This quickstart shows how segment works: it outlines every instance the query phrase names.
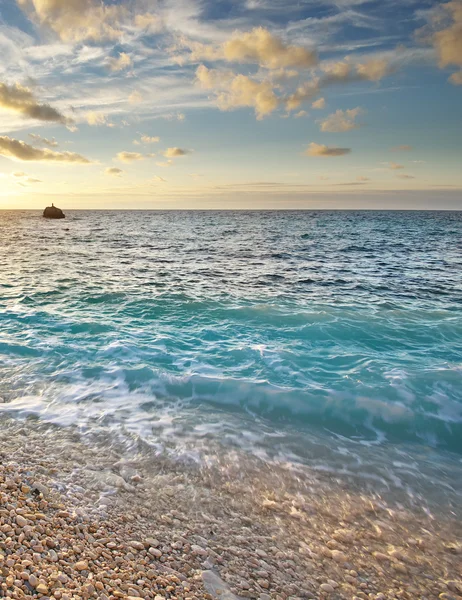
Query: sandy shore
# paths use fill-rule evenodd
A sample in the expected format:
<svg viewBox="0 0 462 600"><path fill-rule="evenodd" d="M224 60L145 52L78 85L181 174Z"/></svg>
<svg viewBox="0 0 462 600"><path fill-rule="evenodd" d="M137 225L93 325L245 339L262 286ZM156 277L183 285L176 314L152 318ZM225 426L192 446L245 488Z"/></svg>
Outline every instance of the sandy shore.
<svg viewBox="0 0 462 600"><path fill-rule="evenodd" d="M0 436L0 596L8 598L105 599L128 598L225 598L296 599L461 599L462 525L455 517L390 506L377 495L359 493L336 481L274 465L230 452L206 466L141 452L135 443L131 450L93 439L91 445L73 431L38 425L3 421Z"/></svg>

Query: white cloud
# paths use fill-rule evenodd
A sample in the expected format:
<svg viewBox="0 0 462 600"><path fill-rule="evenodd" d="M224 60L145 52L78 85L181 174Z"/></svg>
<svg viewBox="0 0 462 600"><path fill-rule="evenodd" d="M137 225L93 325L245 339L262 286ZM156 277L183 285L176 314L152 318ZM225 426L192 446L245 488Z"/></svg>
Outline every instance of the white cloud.
<svg viewBox="0 0 462 600"><path fill-rule="evenodd" d="M321 123L320 126L321 131L326 132L346 132L361 127L361 125L356 122L356 118L364 111L359 107L343 111L339 109L334 113L325 118Z"/></svg>
<svg viewBox="0 0 462 600"><path fill-rule="evenodd" d="M390 165L390 169L395 170L405 169L404 168L404 166L400 164L394 163L396 162L391 162Z"/></svg>
<svg viewBox="0 0 462 600"><path fill-rule="evenodd" d="M304 155L315 157L335 157L345 155L351 152L350 148L331 147L324 145L311 142L306 150Z"/></svg>

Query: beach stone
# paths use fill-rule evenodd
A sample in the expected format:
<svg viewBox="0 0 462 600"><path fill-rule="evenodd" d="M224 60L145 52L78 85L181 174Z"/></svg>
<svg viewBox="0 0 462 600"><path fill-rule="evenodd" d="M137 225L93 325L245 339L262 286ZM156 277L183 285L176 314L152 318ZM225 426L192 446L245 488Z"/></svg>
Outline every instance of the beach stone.
<svg viewBox="0 0 462 600"><path fill-rule="evenodd" d="M157 558L159 558L162 556L162 552L156 548L152 547L148 549L148 553Z"/></svg>
<svg viewBox="0 0 462 600"><path fill-rule="evenodd" d="M21 515L17 515L16 518L16 522L18 525L18 526L22 528L26 526L27 524L27 520Z"/></svg>
<svg viewBox="0 0 462 600"><path fill-rule="evenodd" d="M48 589L47 585L43 583L39 583L36 587L36 591L39 593L43 595L48 594Z"/></svg>
<svg viewBox="0 0 462 600"><path fill-rule="evenodd" d="M219 600L239 600L239 597L233 594L227 584L214 572L210 570L205 570L207 571L203 571L201 576L204 586L206 590L214 599Z"/></svg>
<svg viewBox="0 0 462 600"><path fill-rule="evenodd" d="M78 561L74 566L75 570L80 571L88 570L89 566L87 561L83 560L82 561Z"/></svg>
<svg viewBox="0 0 462 600"><path fill-rule="evenodd" d="M130 547L136 550L141 551L145 549L144 544L138 541L130 541L129 544Z"/></svg>
<svg viewBox="0 0 462 600"><path fill-rule="evenodd" d="M39 583L39 581L35 574L31 574L28 579L29 584L34 588L36 588Z"/></svg>
<svg viewBox="0 0 462 600"><path fill-rule="evenodd" d="M333 593L335 590L335 588L331 585L328 583L325 583L320 585L320 590L328 593Z"/></svg>
<svg viewBox="0 0 462 600"><path fill-rule="evenodd" d="M332 558L335 562L340 563L344 563L347 561L347 557L343 552L336 550L332 550Z"/></svg>
<svg viewBox="0 0 462 600"><path fill-rule="evenodd" d="M193 555L203 556L207 556L208 553L207 552L205 549L198 545L193 545L192 544L191 549Z"/></svg>

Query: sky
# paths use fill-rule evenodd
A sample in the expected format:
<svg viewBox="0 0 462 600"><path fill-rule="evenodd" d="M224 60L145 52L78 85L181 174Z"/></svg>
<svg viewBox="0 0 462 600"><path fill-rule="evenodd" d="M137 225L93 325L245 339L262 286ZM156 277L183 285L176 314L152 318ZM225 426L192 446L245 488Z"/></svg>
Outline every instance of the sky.
<svg viewBox="0 0 462 600"><path fill-rule="evenodd" d="M43 208L53 202L64 209L276 209L307 208L462 209L462 0L439 2L430 0L103 0L0 0L0 209Z"/></svg>

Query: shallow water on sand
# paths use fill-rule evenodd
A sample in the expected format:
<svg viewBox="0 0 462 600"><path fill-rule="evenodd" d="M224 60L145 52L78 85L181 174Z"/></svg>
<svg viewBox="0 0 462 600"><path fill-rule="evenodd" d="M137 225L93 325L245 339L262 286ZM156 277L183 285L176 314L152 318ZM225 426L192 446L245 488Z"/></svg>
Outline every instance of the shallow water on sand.
<svg viewBox="0 0 462 600"><path fill-rule="evenodd" d="M454 502L461 498L462 436L462 212L117 212L69 212L65 221L46 221L33 211L0 212L0 394L2 411L19 418L29 416L66 426L77 425L82 432L142 440L154 448L198 460L209 460L215 443L241 448L268 460L298 464L403 494L416 501L438 499L443 492Z"/></svg>

